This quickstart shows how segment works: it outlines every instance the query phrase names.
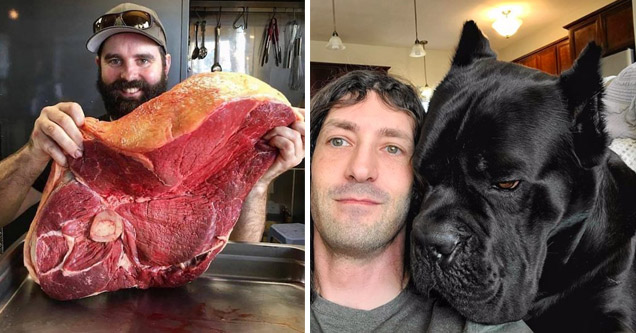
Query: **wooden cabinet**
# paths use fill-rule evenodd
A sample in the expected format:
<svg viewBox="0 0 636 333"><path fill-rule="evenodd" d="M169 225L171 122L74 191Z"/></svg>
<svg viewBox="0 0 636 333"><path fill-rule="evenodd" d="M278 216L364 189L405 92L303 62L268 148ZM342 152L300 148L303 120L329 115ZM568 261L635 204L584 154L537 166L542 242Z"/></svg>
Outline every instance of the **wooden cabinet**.
<svg viewBox="0 0 636 333"><path fill-rule="evenodd" d="M603 48L603 56L610 55L629 48L634 48L634 28L632 14L632 4L631 0L619 0L608 5L588 15L565 26L569 33L570 43L570 50L573 58L576 58L590 41L594 41Z"/></svg>
<svg viewBox="0 0 636 333"><path fill-rule="evenodd" d="M556 47L558 66L559 69L558 74L568 69L572 66L573 62L573 58L571 56L570 44L569 39L566 39L556 43Z"/></svg>
<svg viewBox="0 0 636 333"><path fill-rule="evenodd" d="M567 37L556 41L512 61L528 67L529 67L541 70L552 75L558 75L563 71L571 67L572 63L568 38Z"/></svg>
<svg viewBox="0 0 636 333"><path fill-rule="evenodd" d="M571 54L574 54L576 57L590 41L595 41L597 44L602 45L600 38L599 29L599 22L595 18L589 21L583 22L579 25L569 30L569 34L572 38L570 45Z"/></svg>
<svg viewBox="0 0 636 333"><path fill-rule="evenodd" d="M538 57L534 56L528 56L512 61L528 67L537 69L539 67L538 62Z"/></svg>
<svg viewBox="0 0 636 333"><path fill-rule="evenodd" d="M629 48L634 48L634 30L631 0L618 0L565 26L568 32L569 37L563 38L512 61L514 62L552 74L557 75L571 67L574 60L590 41L594 41L603 48L603 56L611 55Z"/></svg>
<svg viewBox="0 0 636 333"><path fill-rule="evenodd" d="M310 62L310 96L314 96L315 93L332 80L337 78L353 70L373 70L387 72L391 68L387 66L373 66L369 65L347 64L316 62Z"/></svg>
<svg viewBox="0 0 636 333"><path fill-rule="evenodd" d="M536 56L538 59L538 69L539 69L550 74L556 75L558 73L557 66L558 61L557 60L557 56L556 47L549 47L537 53Z"/></svg>

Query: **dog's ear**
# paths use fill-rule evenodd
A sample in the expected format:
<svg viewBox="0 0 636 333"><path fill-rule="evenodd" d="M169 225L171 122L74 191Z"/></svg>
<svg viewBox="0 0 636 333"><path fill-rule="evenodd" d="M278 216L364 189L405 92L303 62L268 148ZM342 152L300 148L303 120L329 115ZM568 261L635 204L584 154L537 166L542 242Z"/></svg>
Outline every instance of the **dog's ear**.
<svg viewBox="0 0 636 333"><path fill-rule="evenodd" d="M572 121L574 152L582 167L591 168L599 164L604 160L607 153L607 148L608 139L602 114L603 109L602 96L603 89L601 76L599 71L601 48L591 41L582 52L572 67L560 75L559 81Z"/></svg>
<svg viewBox="0 0 636 333"><path fill-rule="evenodd" d="M474 21L471 20L464 23L459 43L454 57L452 62L452 66L462 67L470 64L474 61L483 58L496 58L496 54L491 49L488 40L479 29Z"/></svg>

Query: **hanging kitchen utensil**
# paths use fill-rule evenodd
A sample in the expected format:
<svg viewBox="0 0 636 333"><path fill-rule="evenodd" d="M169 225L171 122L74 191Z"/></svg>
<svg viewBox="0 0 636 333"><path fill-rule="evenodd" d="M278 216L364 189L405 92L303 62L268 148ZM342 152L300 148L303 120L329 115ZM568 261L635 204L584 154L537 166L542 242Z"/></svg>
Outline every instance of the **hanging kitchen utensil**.
<svg viewBox="0 0 636 333"><path fill-rule="evenodd" d="M282 54L279 39L279 34L276 16L276 8L274 8L274 13L266 29L264 44L261 57L261 66L268 62L269 58L269 50L271 46L274 50L275 65L278 66L282 63Z"/></svg>
<svg viewBox="0 0 636 333"><path fill-rule="evenodd" d="M274 35L275 57L275 62L276 66L278 66L282 64L282 53L279 38L279 32L278 28L277 21L276 19L273 20L274 30Z"/></svg>
<svg viewBox="0 0 636 333"><path fill-rule="evenodd" d="M198 40L197 42L198 36L198 30L199 22L198 20L195 24L195 47L192 53L191 58L191 59L198 59L200 50L198 46Z"/></svg>
<svg viewBox="0 0 636 333"><path fill-rule="evenodd" d="M190 77L192 70L191 61L188 61L187 64L187 77ZM188 41L187 50L189 50L191 45L191 38L188 31Z"/></svg>
<svg viewBox="0 0 636 333"><path fill-rule="evenodd" d="M217 24L215 28L215 40L214 59L214 63L211 68L212 73L213 72L218 72L222 71L222 68L218 61L219 57L219 40L221 29L221 8L220 6L217 18Z"/></svg>
<svg viewBox="0 0 636 333"><path fill-rule="evenodd" d="M247 28L248 22L247 24L248 18L248 8L246 7L242 7L242 11L235 19L233 23L233 28L236 29L242 28L242 30L246 30ZM237 23L242 17L243 21L240 26L239 24L237 27Z"/></svg>
<svg viewBox="0 0 636 333"><path fill-rule="evenodd" d="M302 51L302 45L303 33L301 28L299 27L297 32L296 37L293 42L293 51L292 55L290 75L289 82L289 87L294 90L298 90L302 88L304 84L304 68L301 55Z"/></svg>
<svg viewBox="0 0 636 333"><path fill-rule="evenodd" d="M207 55L208 52L205 46L205 34L206 22L205 20L201 22L202 38L202 45L199 51L199 55L198 58L200 59L204 59Z"/></svg>
<svg viewBox="0 0 636 333"><path fill-rule="evenodd" d="M284 32L285 40L285 48L286 46L285 57L283 63L283 68L291 68L294 54L294 41L296 40L300 27L296 20L295 8L293 8L293 20L287 23L285 27L285 34Z"/></svg>
<svg viewBox="0 0 636 333"><path fill-rule="evenodd" d="M270 30L271 28L269 24L265 27L263 37L263 41L261 49L260 65L263 66L268 60L269 49L271 41L270 36Z"/></svg>

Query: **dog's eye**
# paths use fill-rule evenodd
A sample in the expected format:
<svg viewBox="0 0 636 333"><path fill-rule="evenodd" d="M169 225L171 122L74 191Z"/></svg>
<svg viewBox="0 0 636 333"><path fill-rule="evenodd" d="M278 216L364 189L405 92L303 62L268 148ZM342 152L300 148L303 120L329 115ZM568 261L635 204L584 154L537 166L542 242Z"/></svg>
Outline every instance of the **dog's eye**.
<svg viewBox="0 0 636 333"><path fill-rule="evenodd" d="M512 190L516 188L519 184L519 180L513 180L515 181L511 181L499 182L494 185L496 188L506 190Z"/></svg>

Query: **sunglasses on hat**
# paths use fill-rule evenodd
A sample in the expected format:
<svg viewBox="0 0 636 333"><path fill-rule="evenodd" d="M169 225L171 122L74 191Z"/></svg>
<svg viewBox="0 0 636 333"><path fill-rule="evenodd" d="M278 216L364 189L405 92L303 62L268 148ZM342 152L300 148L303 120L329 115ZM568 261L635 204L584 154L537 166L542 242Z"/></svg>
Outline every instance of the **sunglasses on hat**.
<svg viewBox="0 0 636 333"><path fill-rule="evenodd" d="M142 30L149 29L152 25L153 22L152 17L149 13L139 10L130 10L123 12L103 15L96 20L93 25L93 32L96 33L106 28L114 26L127 26L136 28Z"/></svg>

